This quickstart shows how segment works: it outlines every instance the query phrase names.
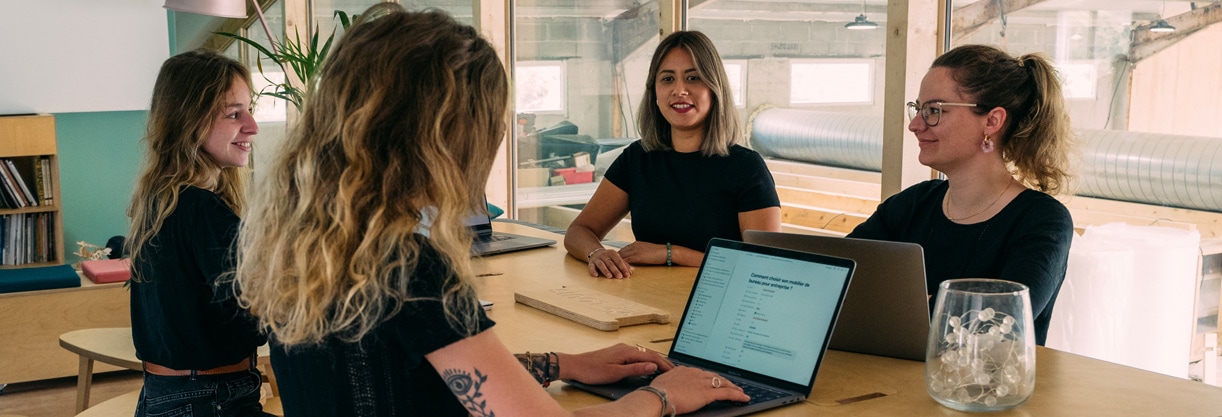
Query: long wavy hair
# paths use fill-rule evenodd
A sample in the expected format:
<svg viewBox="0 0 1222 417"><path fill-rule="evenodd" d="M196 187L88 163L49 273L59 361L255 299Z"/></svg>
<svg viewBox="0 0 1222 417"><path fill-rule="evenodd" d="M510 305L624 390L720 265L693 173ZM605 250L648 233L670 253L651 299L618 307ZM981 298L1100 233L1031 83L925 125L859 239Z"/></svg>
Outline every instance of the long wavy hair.
<svg viewBox="0 0 1222 417"><path fill-rule="evenodd" d="M507 75L493 47L474 30L440 11L408 12L392 2L373 6L340 40L323 67L315 94L308 97L299 123L272 162L240 230L236 287L241 302L286 346L315 343L331 337L357 341L416 297L409 293L423 248L415 236L425 210L435 216L427 242L454 272L442 285L442 301L449 325L469 334L475 330L478 311L469 264L470 234L462 221L475 210L483 210L483 188L504 132L508 93Z"/></svg>
<svg viewBox="0 0 1222 417"><path fill-rule="evenodd" d="M165 220L176 207L180 190L187 185L214 185L213 191L236 213L241 214L246 204L249 169L242 167L222 167L202 149L211 132L213 123L223 112L229 90L240 80L250 85L250 71L239 62L214 52L200 49L179 54L163 62L154 86L146 132L143 140L144 156L128 212L131 222L125 249L133 260L141 258L142 249L161 228ZM137 272L133 279L141 281L147 278L139 276Z"/></svg>
<svg viewBox="0 0 1222 417"><path fill-rule="evenodd" d="M733 104L732 90L721 59L712 41L700 31L677 31L664 38L656 48L651 61L645 90L638 113L638 120L642 146L647 151L672 149L671 126L662 114L657 101L656 84L660 65L666 54L676 48L681 48L691 55L697 73L710 90L712 107L705 121L706 128L700 151L705 156L727 156L731 146L743 142L744 135L738 113Z"/></svg>
<svg viewBox="0 0 1222 417"><path fill-rule="evenodd" d="M1039 54L1029 54L1016 58L994 47L983 45L965 45L953 49L937 58L931 66L949 68L953 78L966 95L974 97L977 103L985 103L989 108L971 108L978 114L983 114L996 107L1003 107L1008 113L1007 122L997 136L1004 161L1012 166L1019 180L1029 187L1053 195L1066 190L1071 179L1070 155L1074 152L1075 136L1071 129L1070 119L1055 68L1045 57Z"/></svg>

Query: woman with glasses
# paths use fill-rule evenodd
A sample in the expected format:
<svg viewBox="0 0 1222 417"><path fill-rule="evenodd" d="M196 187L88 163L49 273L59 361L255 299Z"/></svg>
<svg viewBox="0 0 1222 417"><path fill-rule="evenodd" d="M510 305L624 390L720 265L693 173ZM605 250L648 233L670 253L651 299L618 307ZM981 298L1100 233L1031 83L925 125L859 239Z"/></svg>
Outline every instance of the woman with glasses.
<svg viewBox="0 0 1222 417"><path fill-rule="evenodd" d="M919 162L944 174L946 179L931 180L914 185L884 201L869 219L855 228L849 237L919 243L924 248L929 294L934 294L942 281L958 278L997 278L1025 284L1030 290L1037 344L1044 345L1056 295L1064 279L1073 226L1069 211L1051 195L1065 191L1069 178L1068 155L1074 140L1058 79L1051 62L1039 55L1025 55L1017 59L994 47L978 45L960 46L937 58L922 81L917 100L906 104L912 119L908 127L920 142Z"/></svg>

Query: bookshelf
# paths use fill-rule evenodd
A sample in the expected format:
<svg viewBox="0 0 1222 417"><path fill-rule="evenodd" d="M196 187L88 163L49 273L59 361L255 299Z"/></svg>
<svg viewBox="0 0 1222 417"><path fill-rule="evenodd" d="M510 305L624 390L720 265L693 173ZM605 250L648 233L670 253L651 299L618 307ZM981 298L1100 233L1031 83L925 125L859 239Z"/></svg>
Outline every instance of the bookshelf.
<svg viewBox="0 0 1222 417"><path fill-rule="evenodd" d="M0 161L10 161L28 190L35 200L36 205L27 201L23 207L15 207L12 201L0 206L0 218L4 218L2 238L4 250L0 269L58 265L65 263L61 212L62 202L59 183L58 158L54 118L51 114L0 116ZM0 186L13 187L13 169L8 169L8 185L0 182ZM8 236L15 229L19 232L16 236ZM18 250L25 250L24 254L17 254ZM38 187L40 178L44 187ZM11 197L13 188L8 188Z"/></svg>

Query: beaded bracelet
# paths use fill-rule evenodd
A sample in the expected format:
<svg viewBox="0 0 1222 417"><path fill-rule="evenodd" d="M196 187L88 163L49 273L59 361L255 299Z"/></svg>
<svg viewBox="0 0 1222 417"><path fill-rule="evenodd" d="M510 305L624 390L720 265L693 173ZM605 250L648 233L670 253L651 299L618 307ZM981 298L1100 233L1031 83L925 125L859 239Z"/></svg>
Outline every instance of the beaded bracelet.
<svg viewBox="0 0 1222 417"><path fill-rule="evenodd" d="M637 391L644 391L652 393L658 396L662 404L661 411L659 415L661 417L672 417L676 416L677 412L676 408L669 401L665 392L665 391L659 389L651 386L644 386L637 388Z"/></svg>
<svg viewBox="0 0 1222 417"><path fill-rule="evenodd" d="M587 254L587 262L592 262L592 258L594 254L601 250L604 250L605 248L601 246L591 251Z"/></svg>
<svg viewBox="0 0 1222 417"><path fill-rule="evenodd" d="M666 246L667 253L666 264L667 266L671 266L673 265L672 260L672 252L671 243L667 241Z"/></svg>
<svg viewBox="0 0 1222 417"><path fill-rule="evenodd" d="M527 352L524 354L516 354L514 355L518 360L535 379L541 386L545 388L549 387L551 381L559 379L559 364L558 355L554 352L550 352L542 354L534 354Z"/></svg>

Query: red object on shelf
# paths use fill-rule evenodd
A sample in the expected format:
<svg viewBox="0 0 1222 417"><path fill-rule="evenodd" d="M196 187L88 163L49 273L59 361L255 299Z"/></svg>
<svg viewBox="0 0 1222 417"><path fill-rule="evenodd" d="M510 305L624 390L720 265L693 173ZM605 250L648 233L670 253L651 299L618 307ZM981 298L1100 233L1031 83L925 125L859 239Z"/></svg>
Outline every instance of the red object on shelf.
<svg viewBox="0 0 1222 417"><path fill-rule="evenodd" d="M564 177L566 186L567 185L587 183L591 183L593 179L593 171L579 172L578 173L577 168L560 168L553 170L553 176L559 175Z"/></svg>
<svg viewBox="0 0 1222 417"><path fill-rule="evenodd" d="M130 276L130 260L125 258L123 259L91 260L81 262L81 268L84 275L95 283L99 284L126 281Z"/></svg>

